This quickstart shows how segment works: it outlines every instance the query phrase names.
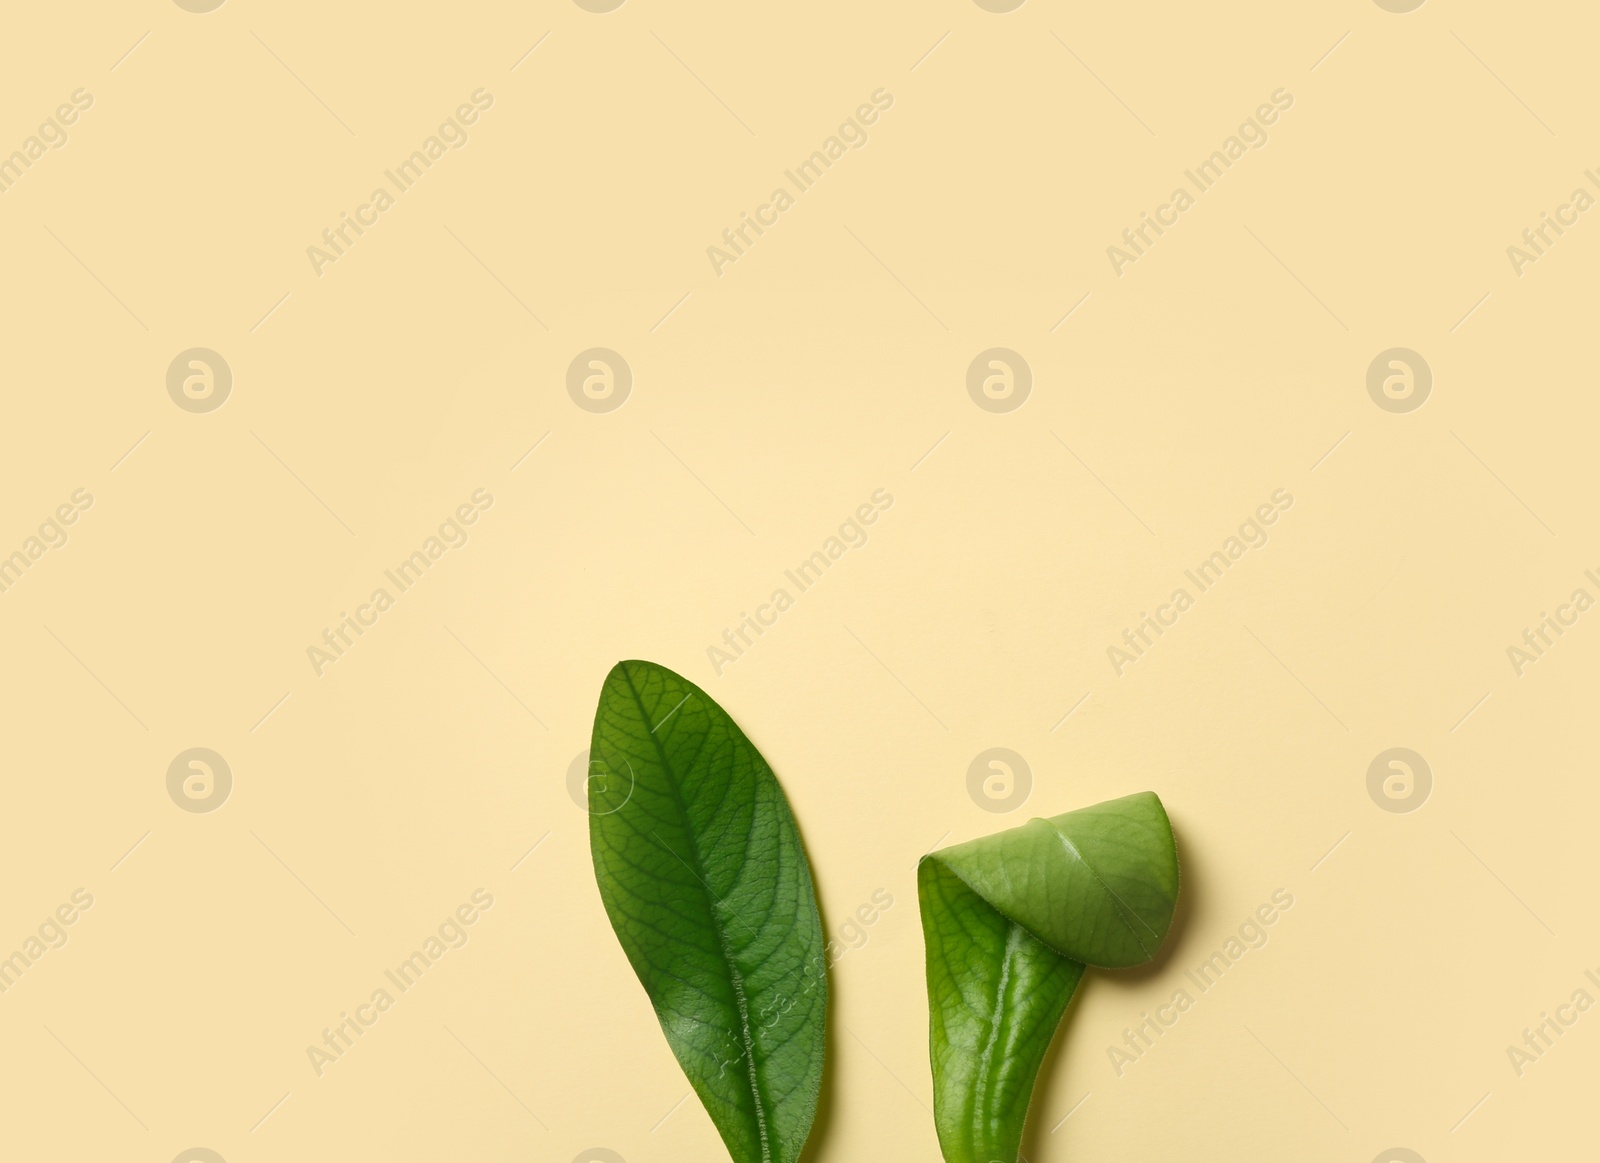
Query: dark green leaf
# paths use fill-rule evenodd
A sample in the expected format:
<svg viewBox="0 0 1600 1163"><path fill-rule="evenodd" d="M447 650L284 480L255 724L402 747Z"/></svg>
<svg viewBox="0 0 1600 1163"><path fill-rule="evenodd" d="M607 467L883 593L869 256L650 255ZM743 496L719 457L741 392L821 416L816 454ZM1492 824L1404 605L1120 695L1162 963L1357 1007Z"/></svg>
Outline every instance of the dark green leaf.
<svg viewBox="0 0 1600 1163"><path fill-rule="evenodd" d="M934 852L921 861L918 872L919 899L925 935L936 1128L946 1163L1015 1163L1039 1065L1086 966L1124 967L1150 961L1171 925L1180 876L1171 826L1158 797L1147 791Z"/></svg>
<svg viewBox="0 0 1600 1163"><path fill-rule="evenodd" d="M623 949L649 995L669 1044L737 1163L794 1163L805 1143L814 1119L822 1074L827 996L823 935L811 874L787 800L767 763L730 717L703 690L663 666L627 660L613 668L603 686L593 731L589 793L591 848L600 895Z"/></svg>

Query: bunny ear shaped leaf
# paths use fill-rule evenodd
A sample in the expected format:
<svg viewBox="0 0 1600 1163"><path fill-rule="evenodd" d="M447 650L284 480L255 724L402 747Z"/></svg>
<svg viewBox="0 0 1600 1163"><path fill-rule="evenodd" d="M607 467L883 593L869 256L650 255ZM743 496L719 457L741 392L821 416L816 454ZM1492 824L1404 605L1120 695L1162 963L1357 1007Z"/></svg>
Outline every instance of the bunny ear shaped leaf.
<svg viewBox="0 0 1600 1163"><path fill-rule="evenodd" d="M823 1071L827 985L824 937L808 861L788 802L770 767L732 718L701 688L665 667L642 661L623 661L605 679L594 724L589 781L591 851L598 887L611 924L656 1013L667 1041L736 1163L795 1163L812 1129Z"/></svg>
<svg viewBox="0 0 1600 1163"><path fill-rule="evenodd" d="M918 890L925 937L936 1126L946 1163L990 1163L1016 1160L1037 1074L1058 1024L1087 966L1126 967L1151 961L1171 926L1180 883L1172 828L1158 797L1148 791L1047 819L1033 819L1017 828L931 853L918 866Z"/></svg>

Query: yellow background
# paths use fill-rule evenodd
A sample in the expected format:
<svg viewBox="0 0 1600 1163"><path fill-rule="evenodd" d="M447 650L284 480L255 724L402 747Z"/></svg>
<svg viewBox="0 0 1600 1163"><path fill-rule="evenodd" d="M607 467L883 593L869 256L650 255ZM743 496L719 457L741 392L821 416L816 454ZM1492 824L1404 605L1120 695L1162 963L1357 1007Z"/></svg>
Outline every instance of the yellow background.
<svg viewBox="0 0 1600 1163"><path fill-rule="evenodd" d="M79 88L94 104L1 197L6 422L0 429L0 553L18 551L78 488L94 502L0 597L9 803L0 824L0 952L19 948L80 887L95 901L0 997L6 1157L167 1161L197 1145L231 1162L432 1159L694 1161L724 1157L607 925L591 875L586 818L566 790L606 669L625 656L661 661L704 685L742 724L783 779L806 838L831 934L882 889L895 901L834 968L829 1085L811 1160L935 1159L913 864L926 849L1149 787L1174 817L1185 876L1179 924L1154 968L1088 978L1040 1084L1024 1150L1030 1159L1370 1160L1399 1145L1434 1163L1577 1154L1591 1139L1600 1014L1586 1015L1519 1077L1505 1052L1600 968L1592 892L1596 615L1583 618L1519 676L1506 651L1599 569L1588 343L1600 222L1583 217L1519 275L1505 253L1596 166L1590 13L1433 0L1405 15L1372 4L1107 5L679 6L276 4L231 0L207 15L146 1L6 9L0 153L19 148ZM1255 548L1119 677L1106 651L1280 487L1295 501ZM855 548L721 675L706 651L880 487L895 501ZM1296 903L1141 1060L1118 1076L1106 1051L1280 888ZM881 87L894 105L739 261L715 274L705 251ZM1250 152L1119 277L1105 251L1280 88L1295 101ZM319 1077L306 1053L479 888L495 900L448 955ZM479 88L494 104L394 207L319 275L305 252ZM479 488L494 498L468 533L320 676L306 653ZM567 395L567 365L591 346L622 354L634 387L618 411L588 412ZM199 746L225 757L234 787L218 811L180 811L165 783L173 757ZM1392 346L1421 353L1435 382L1421 409L1391 413L1367 394L1367 366ZM1367 791L1368 764L1392 746L1422 754L1434 783L1419 811L1385 812ZM987 412L966 391L968 363L991 346L1021 354L1034 386L1017 411ZM1025 757L1033 784L1026 807L994 814L967 792L972 758L999 745ZM234 387L215 412L180 409L165 387L169 363L194 346L225 357Z"/></svg>

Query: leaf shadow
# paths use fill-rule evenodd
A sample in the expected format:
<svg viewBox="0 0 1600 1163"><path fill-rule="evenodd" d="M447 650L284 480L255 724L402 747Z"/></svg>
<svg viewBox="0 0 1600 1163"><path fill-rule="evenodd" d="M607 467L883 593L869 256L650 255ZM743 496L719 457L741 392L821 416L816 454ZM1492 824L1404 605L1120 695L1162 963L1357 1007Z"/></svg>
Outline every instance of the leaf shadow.
<svg viewBox="0 0 1600 1163"><path fill-rule="evenodd" d="M817 1163L824 1155L831 1128L837 1069L837 1008L831 995L833 985L830 980L830 996L825 1019L824 1036L824 1067L816 1111L810 1135L797 1163Z"/></svg>
<svg viewBox="0 0 1600 1163"><path fill-rule="evenodd" d="M1157 955L1144 965L1123 969L1088 968L1047 1050L1036 1081L1022 1140L1022 1163L1041 1154L1048 1139L1070 1108L1059 1116L1051 1116L1039 1108L1040 1097L1049 1093L1056 1073L1066 1065L1067 1055L1063 1048L1069 1028L1073 1026L1076 1013L1083 1007L1082 994L1089 988L1102 989L1109 987L1130 992L1139 989L1165 970L1182 943L1197 895L1194 859L1185 859L1185 846L1181 843L1179 826L1173 821L1172 826L1180 863L1180 885L1172 923ZM1088 1055L1080 1051L1078 1057L1087 1061ZM1085 1091L1093 1090L1086 1082Z"/></svg>
<svg viewBox="0 0 1600 1163"><path fill-rule="evenodd" d="M1050 1091L1052 1079L1067 1058L1062 1047L1082 1005L1079 999L1097 971L1091 968L1085 974L1053 1036L1036 1079L1022 1138L1020 1158L1022 1163L1040 1155L1044 1147L1044 1139L1053 1134L1052 1128L1059 1125L1059 1118L1050 1116L1040 1109L1040 1097Z"/></svg>
<svg viewBox="0 0 1600 1163"><path fill-rule="evenodd" d="M796 828L801 850L810 873L811 885L822 929L823 980L826 990L824 1020L823 1066L811 1129L795 1163L815 1163L823 1157L833 1124L833 1111L838 1063L838 1032L839 1022L835 967L828 953L830 943L827 900L828 894L812 860L804 832L796 822Z"/></svg>

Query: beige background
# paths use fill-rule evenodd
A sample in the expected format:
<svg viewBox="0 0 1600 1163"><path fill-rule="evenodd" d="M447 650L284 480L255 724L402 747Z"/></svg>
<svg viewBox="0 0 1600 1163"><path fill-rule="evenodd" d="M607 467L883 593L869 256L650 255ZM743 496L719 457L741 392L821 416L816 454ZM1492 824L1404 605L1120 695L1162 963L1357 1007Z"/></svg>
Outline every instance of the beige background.
<svg viewBox="0 0 1600 1163"><path fill-rule="evenodd" d="M1600 1057L1600 1014L1585 1016L1519 1077L1505 1050L1600 971L1592 881L1596 614L1517 675L1506 650L1599 570L1589 332L1600 222L1583 217L1518 276L1505 251L1597 166L1589 12L1433 0L1405 15L1371 4L1092 7L1033 0L1005 15L959 0L930 5L674 6L638 0L600 16L564 0L460 7L228 3L207 15L142 3L7 8L0 153L17 149L80 88L94 103L0 198L6 372L0 553L19 551L79 488L94 502L0 597L10 804L0 825L0 951L19 949L78 888L95 902L0 995L6 1156L165 1162L198 1145L231 1162L386 1159L682 1161L722 1158L601 912L567 767L585 746L601 677L619 657L653 658L697 680L738 718L782 777L804 830L830 932L882 889L896 902L835 967L829 1093L811 1159L934 1159L913 864L926 849L1147 787L1175 818L1186 878L1180 925L1154 969L1087 981L1039 1089L1026 1148L1029 1159L1355 1160L1405 1146L1430 1162L1577 1156ZM881 87L894 106L756 245L718 277L705 250ZM1106 650L1279 488L1295 502L1251 552L1119 678ZM880 487L895 498L870 535L720 676L706 651ZM448 154L319 277L305 252L479 88L494 102ZM1280 88L1294 105L1120 278L1105 251ZM455 547L319 677L306 652L481 487L494 501ZM453 949L320 1076L306 1053L479 888L495 901ZM1120 1077L1106 1052L1280 888L1294 907ZM621 353L635 381L623 408L592 414L566 393L568 363L594 345ZM1020 410L988 413L965 390L972 357L998 345L1023 356L1035 383ZM168 764L194 746L223 755L235 782L219 811L184 812L166 790ZM1373 356L1401 345L1427 360L1435 386L1420 410L1387 412L1366 391ZM217 411L189 413L166 393L168 364L193 346L221 353L235 384ZM1421 753L1434 783L1419 811L1385 812L1367 791L1368 764L1392 746ZM968 764L996 745L1021 754L1033 779L1026 807L994 814L968 795Z"/></svg>

